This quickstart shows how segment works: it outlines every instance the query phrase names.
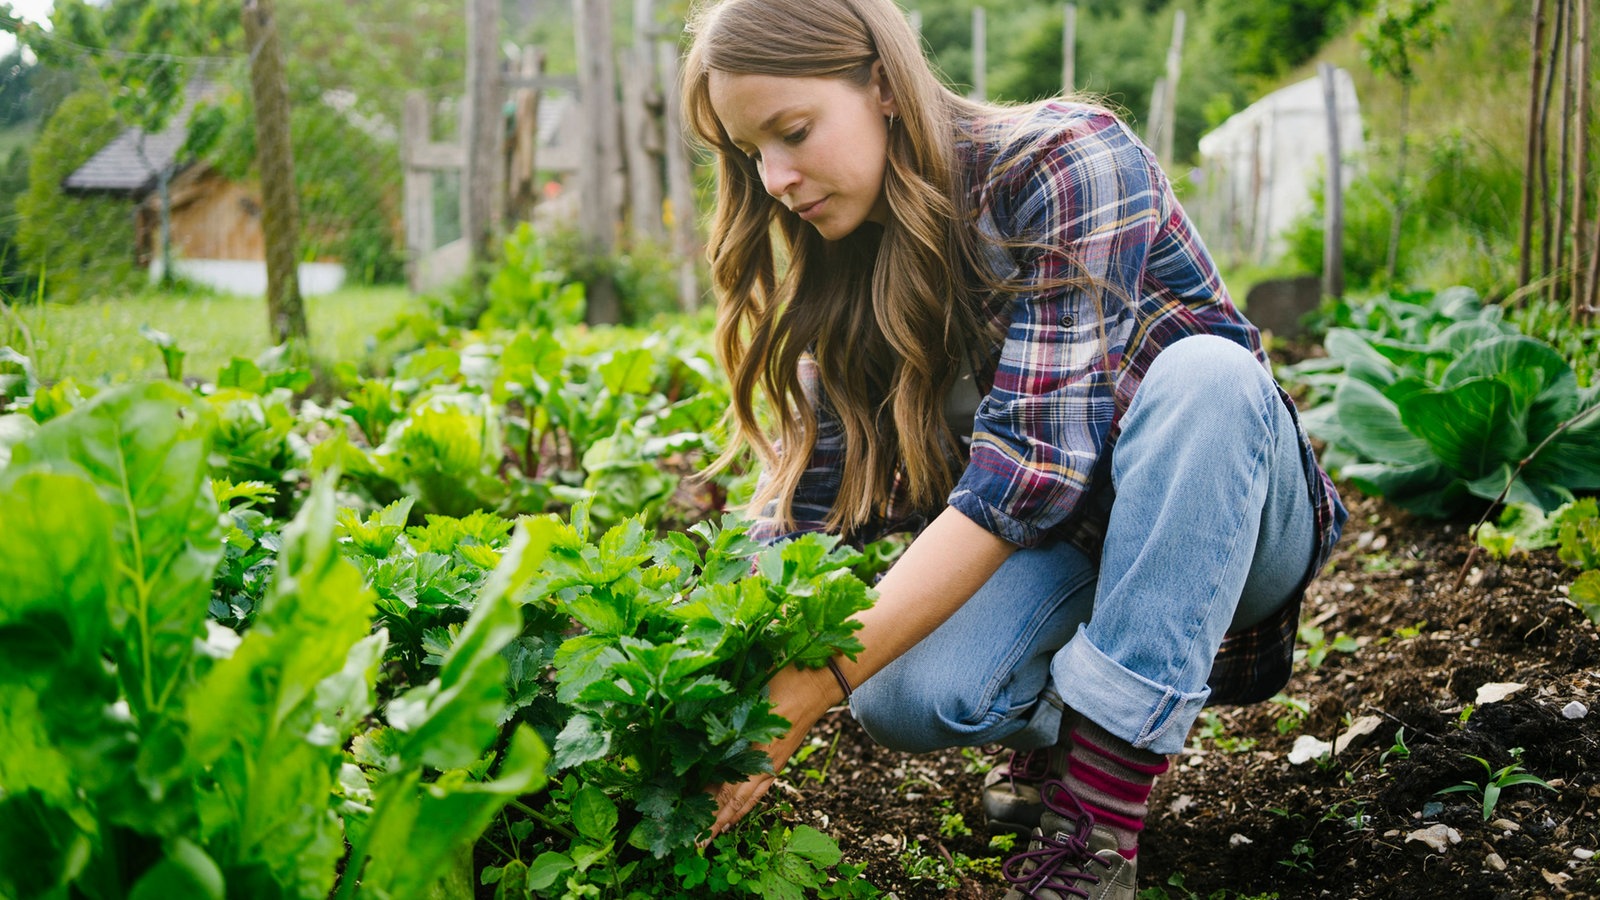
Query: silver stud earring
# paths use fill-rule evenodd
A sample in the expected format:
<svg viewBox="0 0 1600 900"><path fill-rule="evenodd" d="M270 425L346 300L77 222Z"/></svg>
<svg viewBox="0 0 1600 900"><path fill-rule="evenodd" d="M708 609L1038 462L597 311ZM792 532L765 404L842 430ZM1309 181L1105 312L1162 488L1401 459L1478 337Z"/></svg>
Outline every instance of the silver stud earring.
<svg viewBox="0 0 1600 900"><path fill-rule="evenodd" d="M887 116L888 125L888 129L892 131L896 120L895 114L891 113Z"/></svg>

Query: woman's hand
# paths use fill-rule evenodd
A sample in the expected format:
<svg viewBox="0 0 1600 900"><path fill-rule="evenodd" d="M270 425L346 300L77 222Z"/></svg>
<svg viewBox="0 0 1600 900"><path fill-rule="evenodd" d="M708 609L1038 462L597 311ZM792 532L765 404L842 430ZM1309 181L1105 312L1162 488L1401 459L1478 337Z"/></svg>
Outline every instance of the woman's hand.
<svg viewBox="0 0 1600 900"><path fill-rule="evenodd" d="M711 830L711 838L719 835L748 814L772 786L775 778L799 747L812 727L830 707L843 699L843 693L827 669L803 670L791 666L776 674L770 683L769 696L775 712L792 723L789 732L770 744L757 747L767 753L772 763L772 773L762 773L742 782L713 785L710 789L718 804L717 816Z"/></svg>
<svg viewBox="0 0 1600 900"><path fill-rule="evenodd" d="M850 684L860 685L939 626L986 582L1016 548L951 508L946 508L911 545L878 585L876 604L854 616L862 625L856 636L864 647L854 660L836 658ZM774 774L783 768L817 720L844 695L828 669L802 670L791 667L776 674L769 685L774 711L793 723L789 732L763 749L770 755ZM749 812L771 786L776 776L767 773L741 783L713 785L709 789L719 805L711 836L720 834Z"/></svg>

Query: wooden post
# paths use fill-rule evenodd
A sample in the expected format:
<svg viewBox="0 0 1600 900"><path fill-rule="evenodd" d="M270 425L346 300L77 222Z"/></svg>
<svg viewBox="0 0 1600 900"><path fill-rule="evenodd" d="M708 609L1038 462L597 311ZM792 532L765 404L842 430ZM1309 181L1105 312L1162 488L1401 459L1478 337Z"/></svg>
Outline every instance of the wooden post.
<svg viewBox="0 0 1600 900"><path fill-rule="evenodd" d="M1077 13L1077 4L1068 2L1064 7L1062 89L1064 94L1071 94L1075 88L1075 60Z"/></svg>
<svg viewBox="0 0 1600 900"><path fill-rule="evenodd" d="M658 69L668 92L663 104L664 122L664 145L670 207L670 224L674 253L678 261L678 291L680 307L687 313L699 308L700 298L696 262L701 252L698 238L693 183L693 169L689 156L683 119L675 88L679 80L676 42L662 39L657 45Z"/></svg>
<svg viewBox="0 0 1600 900"><path fill-rule="evenodd" d="M1541 228L1540 281L1543 290L1548 297L1554 278L1553 264L1554 246L1557 240L1551 202L1548 120L1552 102L1552 96L1564 40L1565 10L1566 0L1556 0L1553 19L1554 24L1542 89L1539 123L1541 139L1538 173Z"/></svg>
<svg viewBox="0 0 1600 900"><path fill-rule="evenodd" d="M986 43L986 15L984 7L978 6L972 10L972 98L981 101L988 100L986 80L987 64Z"/></svg>
<svg viewBox="0 0 1600 900"><path fill-rule="evenodd" d="M1545 0L1534 0L1533 12L1530 93L1519 245L1518 288L1525 288L1530 284L1532 272L1532 239L1535 212L1536 174L1542 154L1542 113L1540 105L1543 62Z"/></svg>
<svg viewBox="0 0 1600 900"><path fill-rule="evenodd" d="M661 145L657 116L652 111L661 103L661 94L657 86L657 63L654 48L654 0L634 0L634 43L622 69L629 74L624 80L624 123L627 131L626 158L633 228L655 241L666 237L662 218Z"/></svg>
<svg viewBox="0 0 1600 900"><path fill-rule="evenodd" d="M534 86L522 86L520 82L530 81L537 83L544 70L545 58L543 50L531 46L522 48L518 69L518 85L511 93L513 116L511 137L506 148L505 187L506 206L504 224L508 227L517 222L531 221L533 211L539 200L538 181L538 113L542 92Z"/></svg>
<svg viewBox="0 0 1600 900"><path fill-rule="evenodd" d="M263 196L262 222L265 244L269 332L276 343L308 342L308 329L298 279L298 209L289 127L290 121L287 85L272 0L243 0L243 24L250 61L250 75L257 141L257 157Z"/></svg>
<svg viewBox="0 0 1600 900"><path fill-rule="evenodd" d="M1553 78L1559 67L1562 88L1558 136L1557 171L1558 176L1555 197L1552 274L1556 277L1551 278L1546 288L1546 296L1552 304L1558 302L1561 287L1567 282L1566 273L1567 262L1565 241L1568 231L1568 199L1572 167L1571 150L1574 139L1572 132L1575 97L1573 43L1575 0L1558 0L1557 14L1560 18L1565 35L1552 50L1551 73Z"/></svg>
<svg viewBox="0 0 1600 900"><path fill-rule="evenodd" d="M1159 76L1154 84L1151 95L1148 113L1145 124L1145 133L1144 138L1146 145L1154 151L1158 148L1161 142L1161 133L1164 123L1161 111L1165 108L1165 94L1168 87L1165 76Z"/></svg>
<svg viewBox="0 0 1600 900"><path fill-rule="evenodd" d="M1161 139L1158 155L1163 164L1170 165L1173 160L1176 110L1176 98L1178 90L1186 16L1184 10L1178 9L1175 15L1172 34L1165 65L1165 90L1162 96L1161 117L1162 124Z"/></svg>
<svg viewBox="0 0 1600 900"><path fill-rule="evenodd" d="M1323 61L1318 68L1323 90L1327 119L1328 149L1325 210L1325 225L1323 291L1325 295L1341 300L1344 288L1342 242L1343 218L1342 157L1336 67Z"/></svg>
<svg viewBox="0 0 1600 900"><path fill-rule="evenodd" d="M580 161L579 226L586 254L593 260L606 260L614 253L620 210L617 187L619 137L613 45L611 37L611 5L609 0L573 0L580 87L579 94L586 113L582 118L584 130ZM593 266L594 277L587 282L587 320L590 324L617 323L621 312L616 286L607 267Z"/></svg>
<svg viewBox="0 0 1600 900"><path fill-rule="evenodd" d="M1589 0L1578 0L1572 56L1569 60L1569 72L1576 72L1575 123L1573 128L1575 169L1572 186L1571 251L1572 256L1569 300L1573 323L1580 323L1591 291L1586 279L1587 274L1584 260L1587 214L1587 184L1589 177L1589 111L1592 70L1591 57L1591 10Z"/></svg>
<svg viewBox="0 0 1600 900"><path fill-rule="evenodd" d="M463 174L462 207L462 228L474 263L488 262L494 257L503 214L503 192L502 184L504 122L499 41L499 0L467 0L467 94L464 115L465 168Z"/></svg>
<svg viewBox="0 0 1600 900"><path fill-rule="evenodd" d="M420 270L423 257L436 248L435 225L433 215L433 171L418 166L418 150L431 142L430 117L427 97L421 91L411 91L406 95L403 114L401 154L404 170L403 195L408 283L413 292L421 291Z"/></svg>

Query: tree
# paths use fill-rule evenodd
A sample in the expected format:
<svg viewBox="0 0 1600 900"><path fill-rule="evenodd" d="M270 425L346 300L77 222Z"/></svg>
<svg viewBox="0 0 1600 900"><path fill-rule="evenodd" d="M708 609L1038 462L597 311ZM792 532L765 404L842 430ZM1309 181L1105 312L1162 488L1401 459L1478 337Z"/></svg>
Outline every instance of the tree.
<svg viewBox="0 0 1600 900"><path fill-rule="evenodd" d="M1230 0L1226 3L1209 5L1207 12L1214 20L1218 36L1224 38L1232 51L1228 58L1237 74L1243 77L1272 78L1312 58L1327 39L1339 33L1344 24L1371 5L1371 0Z"/></svg>
<svg viewBox="0 0 1600 900"><path fill-rule="evenodd" d="M308 341L308 328L298 282L298 218L290 132L288 90L272 0L245 0L243 7L244 29L251 62L250 72L263 196L262 227L266 242L267 302L270 333L278 343L297 342L303 348Z"/></svg>

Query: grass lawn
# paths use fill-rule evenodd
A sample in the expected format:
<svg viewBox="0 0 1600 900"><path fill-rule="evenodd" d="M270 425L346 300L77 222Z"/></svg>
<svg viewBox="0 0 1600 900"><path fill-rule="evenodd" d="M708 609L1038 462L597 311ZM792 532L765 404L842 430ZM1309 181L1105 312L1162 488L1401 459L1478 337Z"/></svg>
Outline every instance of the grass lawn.
<svg viewBox="0 0 1600 900"><path fill-rule="evenodd" d="M16 306L0 313L0 345L9 345L32 357L40 379L50 383L67 377L89 384L119 383L165 375L160 349L139 333L142 325L167 333L186 354L183 373L211 380L232 357L254 358L270 347L265 299L254 297L149 294L71 305ZM365 360L375 344L374 334L394 321L399 314L420 309L420 301L398 286L349 288L305 300L313 356L326 363Z"/></svg>

